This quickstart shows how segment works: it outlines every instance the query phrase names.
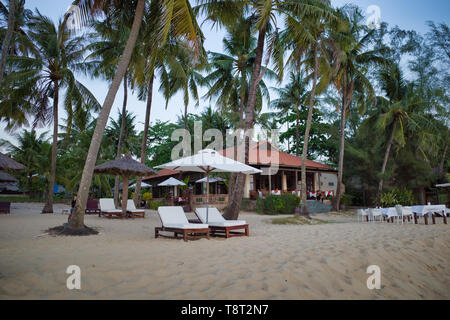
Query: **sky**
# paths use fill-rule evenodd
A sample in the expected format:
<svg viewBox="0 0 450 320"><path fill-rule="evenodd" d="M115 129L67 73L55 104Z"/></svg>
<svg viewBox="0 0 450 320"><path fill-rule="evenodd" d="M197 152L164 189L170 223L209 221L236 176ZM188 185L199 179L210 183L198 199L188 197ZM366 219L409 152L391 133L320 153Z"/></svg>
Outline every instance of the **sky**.
<svg viewBox="0 0 450 320"><path fill-rule="evenodd" d="M364 12L371 6L378 6L382 22L386 22L392 27L396 25L403 29L412 29L423 34L429 31L425 21L444 22L450 25L450 0L338 0L332 0L333 7L341 6L347 3L353 3L362 8ZM174 121L183 113L184 107L181 93L170 100L167 110L165 108L165 101L157 91L159 84L156 79L150 122L154 123L157 119L163 121ZM33 10L37 8L42 14L50 17L56 23L69 7L73 0L26 0L26 7ZM202 27L206 40L204 45L206 50L222 52L222 40L225 33L221 30L211 29L211 24L205 23ZM96 97L102 105L109 86L108 82L98 79L92 79L83 75L79 75L78 80L87 86ZM128 111L136 115L137 129L142 131L146 105L145 102L137 100L137 93L129 92ZM110 116L116 119L123 100L122 86L116 96ZM204 107L210 105L209 101L201 100L199 108L195 108L192 98L188 109L189 113L200 113ZM4 124L0 123L0 138L16 142L15 138L11 136L11 132L5 132ZM38 132L49 131L49 137L52 128L41 128ZM206 90L200 90L200 95L204 94ZM61 107L61 118L65 117ZM270 86L279 86L274 83ZM199 23L204 22L200 19ZM194 4L195 0L190 2Z"/></svg>

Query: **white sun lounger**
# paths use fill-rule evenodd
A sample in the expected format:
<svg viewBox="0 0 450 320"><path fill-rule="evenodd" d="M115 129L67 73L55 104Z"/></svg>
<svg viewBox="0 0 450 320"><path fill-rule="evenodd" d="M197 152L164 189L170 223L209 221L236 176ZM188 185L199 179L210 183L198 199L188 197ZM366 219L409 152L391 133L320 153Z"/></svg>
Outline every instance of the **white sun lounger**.
<svg viewBox="0 0 450 320"><path fill-rule="evenodd" d="M161 231L174 232L174 238L178 238L178 234L182 234L185 242L189 239L196 239L200 238L205 237L209 239L210 230L207 224L201 224L189 223L184 212L183 208L179 206L160 206L158 209L158 214L162 223L162 227L155 227L155 238L162 236Z"/></svg>
<svg viewBox="0 0 450 320"><path fill-rule="evenodd" d="M101 198L99 202L100 206L101 214L106 216L109 218L121 218L123 217L121 209L116 209L113 198Z"/></svg>
<svg viewBox="0 0 450 320"><path fill-rule="evenodd" d="M225 238L236 236L249 236L249 225L243 220L228 220L224 219L222 215L216 207L208 207L208 220L207 219L207 213L206 208L196 208L195 213L199 219L202 223L206 223L207 220L208 224L211 230L211 235L225 236ZM244 232L231 231L240 229L244 229Z"/></svg>
<svg viewBox="0 0 450 320"><path fill-rule="evenodd" d="M133 200L132 199L128 199L127 204L127 212L133 217L140 217L145 218L145 210L143 209L138 209L136 208Z"/></svg>

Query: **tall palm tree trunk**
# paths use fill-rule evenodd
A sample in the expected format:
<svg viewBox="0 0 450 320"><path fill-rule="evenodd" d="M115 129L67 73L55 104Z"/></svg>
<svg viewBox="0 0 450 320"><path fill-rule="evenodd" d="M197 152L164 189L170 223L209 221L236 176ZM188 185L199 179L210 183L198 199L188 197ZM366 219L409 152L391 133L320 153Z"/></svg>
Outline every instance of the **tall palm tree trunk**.
<svg viewBox="0 0 450 320"><path fill-rule="evenodd" d="M153 86L154 76L152 75L149 82L148 86L148 90L146 111L143 136L141 144L141 163L145 163L147 144L148 133L152 103L152 98ZM136 184L135 192L133 200L136 206L138 206L139 195L141 191L141 186L142 178L138 177Z"/></svg>
<svg viewBox="0 0 450 320"><path fill-rule="evenodd" d="M254 67L251 78L247 106L245 114L245 131L252 129L254 124L254 113L256 101L257 87L262 78L261 69L264 50L264 46L266 31L266 24L259 30ZM235 220L238 218L244 190L245 180L245 174L239 173L236 179L235 187L231 195L224 217L229 220ZM244 157L245 163L248 163L249 153L250 138L244 140L245 146L245 155Z"/></svg>
<svg viewBox="0 0 450 320"><path fill-rule="evenodd" d="M132 27L125 49L118 66L116 74L106 97L95 128L83 171L81 181L79 187L77 200L74 211L68 225L68 229L80 229L84 227L84 219L85 209L88 197L89 190L98 153L103 134L108 120L111 108L114 102L115 97L121 82L127 70L130 59L137 39L142 22L142 19L145 7L145 0L138 0L134 19Z"/></svg>
<svg viewBox="0 0 450 320"><path fill-rule="evenodd" d="M299 108L297 104L296 109L296 155L298 158L299 154L299 119L300 121ZM289 147L288 148L289 150Z"/></svg>
<svg viewBox="0 0 450 320"><path fill-rule="evenodd" d="M440 162L439 169L439 173L442 177L444 174L444 167L446 156L448 149L448 144L446 143L442 157Z"/></svg>
<svg viewBox="0 0 450 320"><path fill-rule="evenodd" d="M318 71L319 68L318 63L317 53L318 49L318 43L316 42L314 46L314 68L313 85L310 97L308 114L307 119L303 146L302 155L301 178L301 207L300 214L309 218L309 212L307 204L306 185L306 164L308 148L310 130L312 121L313 109L315 101L315 94L317 85Z"/></svg>
<svg viewBox="0 0 450 320"><path fill-rule="evenodd" d="M6 65L6 60L8 53L8 51L14 30L15 18L15 12L16 0L10 0L9 2L8 25L4 40L3 40L1 56L0 63L0 83L2 83L5 69Z"/></svg>
<svg viewBox="0 0 450 320"><path fill-rule="evenodd" d="M239 125L239 131L243 131L244 129L244 120L245 100L245 95L241 95L240 102L239 110L240 114ZM230 196L232 194L232 190L234 190L236 185L237 179L237 174L232 172L228 188L228 192ZM238 157L237 150L241 147L238 145L236 145L234 149L234 160L238 161ZM238 137L237 141L239 144L240 140Z"/></svg>
<svg viewBox="0 0 450 320"><path fill-rule="evenodd" d="M53 213L53 196L54 188L56 177L56 164L57 152L58 130L58 113L59 91L59 85L56 80L54 83L55 89L54 87L53 108L53 124L54 122L53 135L52 149L51 160L51 168L50 177L47 196L46 203L41 213Z"/></svg>
<svg viewBox="0 0 450 320"><path fill-rule="evenodd" d="M382 192L384 179L383 176L385 173L386 168L390 152L391 147L393 143L394 138L397 125L397 119L394 119L393 126L390 138L386 149L382 167L381 172L381 176L378 187L376 205L380 207L381 194Z"/></svg>
<svg viewBox="0 0 450 320"><path fill-rule="evenodd" d="M340 131L339 154L338 176L338 180L336 190L336 196L333 203L333 210L338 212L341 203L342 189L342 179L344 168L344 159L345 137L345 124L346 120L345 118L345 114L347 110L346 94L344 93L342 96L341 119Z"/></svg>
<svg viewBox="0 0 450 320"><path fill-rule="evenodd" d="M126 125L126 119L127 97L127 72L126 72L123 79L124 91L123 105L122 109L121 120L120 131L118 143L117 148L116 159L119 159L121 156L122 146L125 139ZM119 203L119 180L120 176L116 174L115 178L114 193L114 201L117 206Z"/></svg>

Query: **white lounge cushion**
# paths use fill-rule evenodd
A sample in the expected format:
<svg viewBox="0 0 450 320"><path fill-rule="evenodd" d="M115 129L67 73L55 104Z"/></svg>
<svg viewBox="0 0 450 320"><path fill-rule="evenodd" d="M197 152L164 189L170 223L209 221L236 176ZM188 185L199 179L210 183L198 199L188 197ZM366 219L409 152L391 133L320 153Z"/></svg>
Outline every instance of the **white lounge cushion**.
<svg viewBox="0 0 450 320"><path fill-rule="evenodd" d="M164 224L164 227L168 228L187 229L203 229L208 228L208 225L206 224L196 224L192 223L182 224L171 223L167 224Z"/></svg>
<svg viewBox="0 0 450 320"><path fill-rule="evenodd" d="M107 212L109 210L117 210L115 206L114 201L112 198L101 198L99 202L101 211L103 211Z"/></svg>
<svg viewBox="0 0 450 320"><path fill-rule="evenodd" d="M102 210L102 212L111 213L122 213L122 211L118 209L113 209L111 210Z"/></svg>
<svg viewBox="0 0 450 320"><path fill-rule="evenodd" d="M158 213L161 219L163 227L183 228L187 229L202 228L208 228L208 225L200 224L191 224L186 217L183 208L179 206L159 206L158 209Z"/></svg>
<svg viewBox="0 0 450 320"><path fill-rule="evenodd" d="M134 212L134 211L138 212L142 212L144 210L138 210L135 206L134 201L132 199L128 199L127 202L127 211L131 211Z"/></svg>
<svg viewBox="0 0 450 320"><path fill-rule="evenodd" d="M215 207L208 207L208 224L210 225L223 226L232 226L246 224L246 221L240 220L226 220L222 215L219 210ZM195 211L197 216L198 216L202 223L206 223L207 217L207 213L206 208L196 208Z"/></svg>
<svg viewBox="0 0 450 320"><path fill-rule="evenodd" d="M240 220L229 220L231 221L217 222L208 222L208 225L212 226L223 227L221 226L226 227L234 226L245 225L246 223L246 221Z"/></svg>

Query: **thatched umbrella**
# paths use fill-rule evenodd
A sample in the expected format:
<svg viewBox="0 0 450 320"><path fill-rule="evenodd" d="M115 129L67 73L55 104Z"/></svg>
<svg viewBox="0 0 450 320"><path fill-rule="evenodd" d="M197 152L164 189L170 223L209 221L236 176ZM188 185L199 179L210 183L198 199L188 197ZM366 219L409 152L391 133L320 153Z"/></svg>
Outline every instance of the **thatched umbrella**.
<svg viewBox="0 0 450 320"><path fill-rule="evenodd" d="M17 182L18 180L9 174L5 172L1 171L0 172L0 182Z"/></svg>
<svg viewBox="0 0 450 320"><path fill-rule="evenodd" d="M94 169L94 173L108 174L115 175L119 175L123 177L122 204L122 212L124 216L126 213L127 202L128 196L128 192L129 178L132 176L144 176L156 173L154 170L139 162L131 158L131 156L129 153L123 157L119 159L110 161L97 166Z"/></svg>
<svg viewBox="0 0 450 320"><path fill-rule="evenodd" d="M15 170L23 170L27 168L22 164L8 157L2 153L0 151L0 169Z"/></svg>

